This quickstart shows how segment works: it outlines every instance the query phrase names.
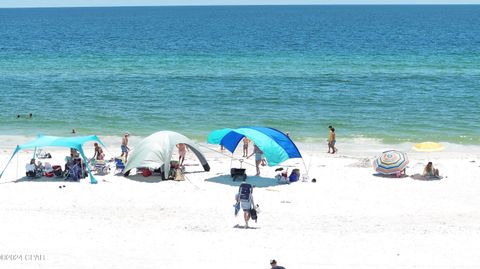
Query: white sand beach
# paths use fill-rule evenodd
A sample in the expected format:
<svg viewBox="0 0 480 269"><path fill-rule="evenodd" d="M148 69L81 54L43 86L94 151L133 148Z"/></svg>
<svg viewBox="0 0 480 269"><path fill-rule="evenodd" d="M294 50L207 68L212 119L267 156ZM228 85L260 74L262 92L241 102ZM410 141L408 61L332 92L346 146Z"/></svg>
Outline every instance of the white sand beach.
<svg viewBox="0 0 480 269"><path fill-rule="evenodd" d="M479 147L446 144L443 152L421 153L411 150L412 144L388 145L359 140L347 142L339 140L339 154L331 155L326 153L327 147L323 144L298 144L309 170L310 179L315 178L318 182L298 182L287 185L277 185L274 179L276 167L263 167L261 177L254 177L256 167L246 164L248 181L256 185L253 194L260 207L257 223L250 223L251 229L234 228L238 224L243 225L242 215L234 216L234 196L240 183L232 181L229 175L230 167L238 167L240 163L205 147L218 150L218 146L201 144L212 169L204 173L192 153L186 156L186 181L161 181L157 178L137 176L130 179L119 176L97 176L98 184L91 184L88 178L75 182L44 178L35 180L24 179L25 164L32 155L32 151L23 151L13 160L0 182L0 268L269 268L269 259L276 259L278 264L290 269L347 268L480 268L480 158ZM440 180L416 180L410 177L400 178L376 177L370 162L384 150L391 148L407 151L410 159L407 175L422 173L424 165L431 159L444 177ZM13 137L2 139L0 162L2 170L16 145L29 139ZM109 146L106 156L120 155L119 138L102 138ZM48 149L53 156L51 164L61 164L69 149ZM304 173L305 169L301 160L288 160L283 167L298 168ZM92 145L87 145L86 150L88 156L93 155ZM242 155L240 147L234 156Z"/></svg>

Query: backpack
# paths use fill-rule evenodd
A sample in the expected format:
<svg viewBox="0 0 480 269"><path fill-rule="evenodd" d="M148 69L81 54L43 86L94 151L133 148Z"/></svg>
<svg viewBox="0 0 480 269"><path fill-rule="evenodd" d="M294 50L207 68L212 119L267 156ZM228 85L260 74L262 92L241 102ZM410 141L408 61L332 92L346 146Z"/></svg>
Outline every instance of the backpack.
<svg viewBox="0 0 480 269"><path fill-rule="evenodd" d="M250 201L250 197L253 191L252 185L251 185L247 183L242 183L239 188L239 200L243 202L248 202Z"/></svg>

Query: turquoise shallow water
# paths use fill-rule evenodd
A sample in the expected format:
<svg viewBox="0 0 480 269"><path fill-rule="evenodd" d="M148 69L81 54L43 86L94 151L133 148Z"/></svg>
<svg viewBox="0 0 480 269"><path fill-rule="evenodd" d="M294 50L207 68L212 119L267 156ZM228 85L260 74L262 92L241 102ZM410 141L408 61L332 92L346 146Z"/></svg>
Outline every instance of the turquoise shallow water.
<svg viewBox="0 0 480 269"><path fill-rule="evenodd" d="M131 8L19 9L0 9L0 135L67 134L74 128L81 134L118 135L126 130L140 137L162 129L176 130L202 140L214 129L247 125L265 125L292 132L298 140L324 140L328 125L334 125L340 138L366 137L392 143L429 140L468 144L480 144L480 123L478 119L480 100L480 6L289 6L259 7L177 7ZM33 113L33 119L17 119L15 115Z"/></svg>

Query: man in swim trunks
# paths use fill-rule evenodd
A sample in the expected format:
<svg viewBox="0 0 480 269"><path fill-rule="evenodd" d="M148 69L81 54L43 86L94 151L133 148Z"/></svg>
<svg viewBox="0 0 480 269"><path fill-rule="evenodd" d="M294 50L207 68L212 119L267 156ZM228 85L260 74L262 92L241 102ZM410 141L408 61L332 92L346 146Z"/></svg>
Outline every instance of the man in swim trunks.
<svg viewBox="0 0 480 269"><path fill-rule="evenodd" d="M330 131L328 141L328 153L335 154L337 150L335 146L336 140L335 128L334 128L331 126L329 126ZM332 153L331 151L332 149Z"/></svg>
<svg viewBox="0 0 480 269"><path fill-rule="evenodd" d="M128 141L129 133L125 133L122 139L121 150L122 152L121 157L125 156L125 163L127 162L128 154L128 153L130 150L128 146Z"/></svg>
<svg viewBox="0 0 480 269"><path fill-rule="evenodd" d="M241 157L247 157L248 155L248 150L249 142L250 140L246 137L245 137L242 139L243 143L243 156Z"/></svg>
<svg viewBox="0 0 480 269"><path fill-rule="evenodd" d="M239 191L235 196L235 198L236 202L240 203L240 207L241 207L244 213L244 216L245 224L244 228L248 228L248 221L250 220L251 216L251 210L255 208L255 205L252 192L250 193L247 200L241 200L240 197L240 190L244 184L249 185L251 190L253 188L250 184L245 182L245 178L244 181L240 186Z"/></svg>

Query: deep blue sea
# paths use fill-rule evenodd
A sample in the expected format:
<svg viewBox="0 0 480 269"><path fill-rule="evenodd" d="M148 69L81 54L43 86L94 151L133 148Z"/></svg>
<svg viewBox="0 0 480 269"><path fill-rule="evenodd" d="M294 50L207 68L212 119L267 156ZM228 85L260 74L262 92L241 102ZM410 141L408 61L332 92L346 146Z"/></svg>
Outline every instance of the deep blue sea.
<svg viewBox="0 0 480 269"><path fill-rule="evenodd" d="M202 140L214 129L252 125L265 125L288 131L298 140L325 139L328 125L335 125L339 139L360 137L378 139L386 143L412 142L430 140L466 144L480 144L480 6L254 6L80 8L0 9L0 135L68 134L74 127L78 134L118 135L125 131L141 136L160 130L174 130ZM32 120L24 117L29 113L33 114Z"/></svg>

